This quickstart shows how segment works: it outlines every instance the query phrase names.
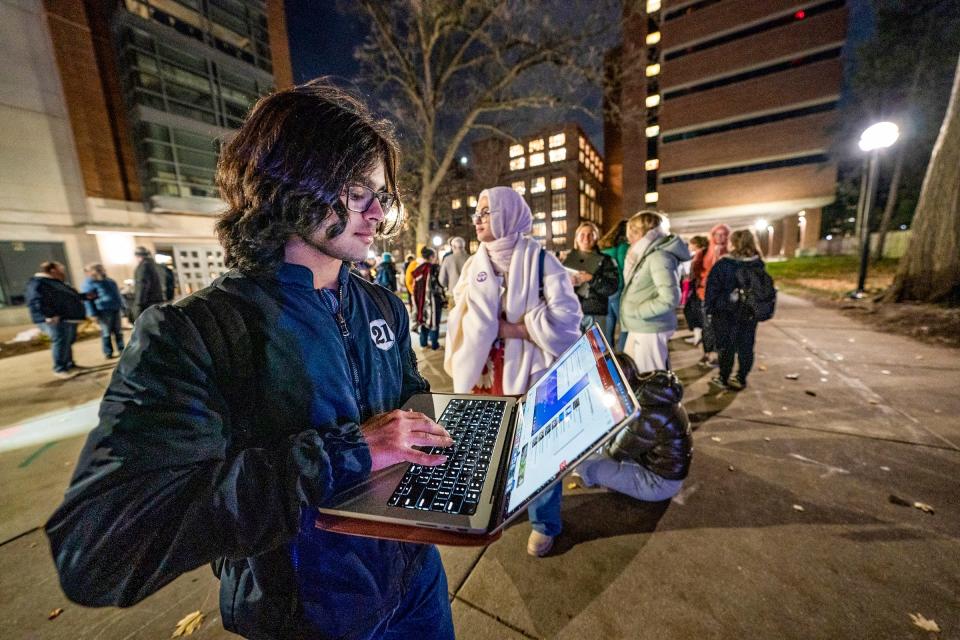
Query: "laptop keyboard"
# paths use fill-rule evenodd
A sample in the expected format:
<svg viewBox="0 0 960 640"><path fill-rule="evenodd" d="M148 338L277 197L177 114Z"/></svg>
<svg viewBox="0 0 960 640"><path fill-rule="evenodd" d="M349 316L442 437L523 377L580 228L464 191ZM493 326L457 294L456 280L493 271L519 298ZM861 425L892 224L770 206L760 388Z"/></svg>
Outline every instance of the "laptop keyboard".
<svg viewBox="0 0 960 640"><path fill-rule="evenodd" d="M388 502L390 506L455 514L473 515L477 510L481 492L496 441L506 403L502 400L464 399L451 399L437 422L449 432L455 443L450 447L424 449L427 453L448 455L447 462L435 467L411 465Z"/></svg>

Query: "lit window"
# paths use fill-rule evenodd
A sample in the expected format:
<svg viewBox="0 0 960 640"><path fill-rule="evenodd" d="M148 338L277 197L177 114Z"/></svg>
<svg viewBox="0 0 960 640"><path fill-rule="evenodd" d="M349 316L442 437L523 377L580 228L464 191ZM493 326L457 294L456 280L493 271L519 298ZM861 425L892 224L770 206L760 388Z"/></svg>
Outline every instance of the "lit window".
<svg viewBox="0 0 960 640"><path fill-rule="evenodd" d="M566 176L556 176L551 179L551 190L557 191L562 190L566 188Z"/></svg>
<svg viewBox="0 0 960 640"><path fill-rule="evenodd" d="M655 107L659 105L662 97L658 94L648 96L645 100L646 107L651 108Z"/></svg>
<svg viewBox="0 0 960 640"><path fill-rule="evenodd" d="M532 233L533 237L541 240L545 238L546 232L546 222L534 222L532 226Z"/></svg>
<svg viewBox="0 0 960 640"><path fill-rule="evenodd" d="M531 167L540 166L545 163L545 158L544 153L535 153L530 155L530 161L529 163Z"/></svg>
<svg viewBox="0 0 960 640"><path fill-rule="evenodd" d="M525 168L525 158L521 156L517 158L512 159L509 164L510 170L521 170Z"/></svg>
<svg viewBox="0 0 960 640"><path fill-rule="evenodd" d="M649 192L645 194L645 203L650 204L658 202L659 198L658 192Z"/></svg>
<svg viewBox="0 0 960 640"><path fill-rule="evenodd" d="M549 156L550 162L555 162L562 161L566 159L566 148L562 147L555 149L551 149L549 152Z"/></svg>
<svg viewBox="0 0 960 640"><path fill-rule="evenodd" d="M556 134L549 137L549 145L551 148L560 147L565 145L565 135L563 132Z"/></svg>
<svg viewBox="0 0 960 640"><path fill-rule="evenodd" d="M653 158L655 159L650 159L646 160L645 165L645 169L649 171L657 170L659 167L659 159Z"/></svg>
<svg viewBox="0 0 960 640"><path fill-rule="evenodd" d="M645 41L647 45L655 45L660 42L661 37L661 33L659 31L655 31L648 34Z"/></svg>
<svg viewBox="0 0 960 640"><path fill-rule="evenodd" d="M580 137L579 138L579 147L581 150L585 148L586 144L585 140L582 136Z"/></svg>
<svg viewBox="0 0 960 640"><path fill-rule="evenodd" d="M660 10L661 6L661 0L647 0L646 7L646 12L651 13Z"/></svg>
<svg viewBox="0 0 960 640"><path fill-rule="evenodd" d="M474 196L469 196L467 202L469 207L474 209L477 205L477 198Z"/></svg>
<svg viewBox="0 0 960 640"><path fill-rule="evenodd" d="M566 236L567 232L567 222L564 218L560 220L555 220L551 222L551 226L552 234L555 240L556 240L558 236Z"/></svg>
<svg viewBox="0 0 960 640"><path fill-rule="evenodd" d="M655 137L659 135L660 129L659 125L654 125L646 127L645 132L646 137Z"/></svg>
<svg viewBox="0 0 960 640"><path fill-rule="evenodd" d="M551 195L551 214L552 218L562 218L566 217L566 196L562 193Z"/></svg>
<svg viewBox="0 0 960 640"><path fill-rule="evenodd" d="M585 155L583 151L580 151L579 154L579 162L585 164L586 162Z"/></svg>
<svg viewBox="0 0 960 640"><path fill-rule="evenodd" d="M525 183L522 181L512 182L512 187L516 192L522 196L525 195L526 191Z"/></svg>
<svg viewBox="0 0 960 640"><path fill-rule="evenodd" d="M510 145L509 154L510 158L514 158L520 156L524 154L524 146L520 144Z"/></svg>
<svg viewBox="0 0 960 640"><path fill-rule="evenodd" d="M546 216L546 212L544 211L537 211L532 214L534 219L537 220L545 220Z"/></svg>
<svg viewBox="0 0 960 640"><path fill-rule="evenodd" d="M645 70L645 75L648 77L652 77L658 75L660 72L660 63L656 63L647 66Z"/></svg>
<svg viewBox="0 0 960 640"><path fill-rule="evenodd" d="M533 179L531 183L531 193L535 194L538 193L542 193L546 191L546 184L545 177L541 176Z"/></svg>
<svg viewBox="0 0 960 640"><path fill-rule="evenodd" d="M542 138L540 139L531 140L528 144L528 148L531 153L544 150L544 141Z"/></svg>
<svg viewBox="0 0 960 640"><path fill-rule="evenodd" d="M462 203L461 199L457 198L456 198L452 200L451 204L451 208L455 210L461 209Z"/></svg>

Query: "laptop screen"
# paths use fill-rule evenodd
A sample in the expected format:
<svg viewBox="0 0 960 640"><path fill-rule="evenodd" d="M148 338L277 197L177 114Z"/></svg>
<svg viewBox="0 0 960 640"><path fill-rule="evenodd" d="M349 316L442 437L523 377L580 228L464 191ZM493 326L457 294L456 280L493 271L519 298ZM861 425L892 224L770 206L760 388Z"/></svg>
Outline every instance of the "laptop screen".
<svg viewBox="0 0 960 640"><path fill-rule="evenodd" d="M635 403L599 327L595 325L570 347L525 394L522 419L516 431L509 464L505 503L507 519L541 489L567 471L568 465L595 448L613 427L635 412Z"/></svg>

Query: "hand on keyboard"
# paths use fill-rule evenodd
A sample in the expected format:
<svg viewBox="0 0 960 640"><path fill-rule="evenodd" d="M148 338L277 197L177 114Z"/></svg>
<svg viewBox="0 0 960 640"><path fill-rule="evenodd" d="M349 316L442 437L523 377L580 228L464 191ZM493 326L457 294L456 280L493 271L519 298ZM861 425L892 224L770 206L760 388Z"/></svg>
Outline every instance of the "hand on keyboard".
<svg viewBox="0 0 960 640"><path fill-rule="evenodd" d="M447 461L447 456L426 453L413 447L450 447L454 442L445 429L431 420L423 413L411 411L396 410L375 416L360 426L370 450L372 462L371 472L402 462L409 462L430 467L440 465Z"/></svg>

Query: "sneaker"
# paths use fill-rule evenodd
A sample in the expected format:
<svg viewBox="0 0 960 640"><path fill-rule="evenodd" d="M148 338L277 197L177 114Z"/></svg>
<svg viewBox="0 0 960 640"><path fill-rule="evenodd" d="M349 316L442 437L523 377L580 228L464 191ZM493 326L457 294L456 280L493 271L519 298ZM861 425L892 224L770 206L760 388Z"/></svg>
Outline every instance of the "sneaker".
<svg viewBox="0 0 960 640"><path fill-rule="evenodd" d="M548 554L552 548L554 543L554 536L550 536L533 530L528 538L527 553L532 556L538 557L542 557Z"/></svg>
<svg viewBox="0 0 960 640"><path fill-rule="evenodd" d="M68 370L66 371L55 371L54 376L61 379L70 379L76 376L75 374Z"/></svg>
<svg viewBox="0 0 960 640"><path fill-rule="evenodd" d="M720 390L728 390L731 388L729 382L724 380L720 376L715 376L709 381L709 385Z"/></svg>
<svg viewBox="0 0 960 640"><path fill-rule="evenodd" d="M736 391L740 391L746 388L747 385L745 381L737 378L728 381L728 386L732 389Z"/></svg>

